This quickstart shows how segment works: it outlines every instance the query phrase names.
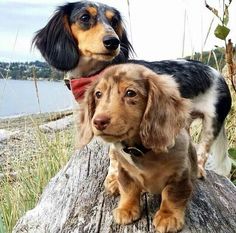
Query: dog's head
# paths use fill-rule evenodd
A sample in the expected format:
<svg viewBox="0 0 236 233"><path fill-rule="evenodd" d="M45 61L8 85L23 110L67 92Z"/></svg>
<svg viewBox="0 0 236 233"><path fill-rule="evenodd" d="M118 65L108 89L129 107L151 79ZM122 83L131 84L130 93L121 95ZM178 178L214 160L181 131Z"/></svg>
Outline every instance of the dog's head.
<svg viewBox="0 0 236 233"><path fill-rule="evenodd" d="M140 140L144 146L155 151L165 151L174 144L175 137L179 133L180 129L184 128L189 114L189 101L181 97L176 83L172 77L164 75L158 75L143 66L131 64L123 64L114 66L107 68L98 80L93 83L86 93L85 98L81 106L80 123L80 146L84 146L91 140L94 135L102 137L105 141L112 142L128 141L132 143L133 140Z"/></svg>
<svg viewBox="0 0 236 233"><path fill-rule="evenodd" d="M45 27L38 31L34 37L33 42L47 61L51 65L59 70L68 71L76 67L81 56L105 62L124 61L128 59L130 50L132 50L132 46L128 40L124 27L120 13L115 9L106 5L98 3L94 3L87 1L83 1L79 2L66 4L58 8L58 9Z"/></svg>

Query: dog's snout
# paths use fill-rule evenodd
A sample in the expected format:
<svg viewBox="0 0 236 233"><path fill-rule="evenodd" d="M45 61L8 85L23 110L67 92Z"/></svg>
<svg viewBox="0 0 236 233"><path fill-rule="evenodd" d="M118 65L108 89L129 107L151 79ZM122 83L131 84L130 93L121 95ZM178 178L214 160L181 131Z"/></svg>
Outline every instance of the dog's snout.
<svg viewBox="0 0 236 233"><path fill-rule="evenodd" d="M109 50L116 50L118 47L120 43L120 40L115 37L111 36L105 36L103 39L103 43L105 47Z"/></svg>
<svg viewBox="0 0 236 233"><path fill-rule="evenodd" d="M106 129L106 128L109 124L110 122L110 118L108 116L102 115L98 115L100 116L95 117L93 121L94 125L98 130L102 130Z"/></svg>

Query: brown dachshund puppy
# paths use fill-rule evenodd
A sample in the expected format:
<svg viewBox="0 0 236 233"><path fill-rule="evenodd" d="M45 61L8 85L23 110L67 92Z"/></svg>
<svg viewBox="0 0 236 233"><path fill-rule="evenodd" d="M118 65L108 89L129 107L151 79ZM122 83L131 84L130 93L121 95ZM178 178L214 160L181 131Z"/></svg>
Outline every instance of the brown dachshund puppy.
<svg viewBox="0 0 236 233"><path fill-rule="evenodd" d="M93 136L98 136L107 142L113 143L113 155L118 164L118 172L114 173L113 182L117 184L120 195L119 207L114 210L114 219L119 224L128 224L140 218L140 195L142 191L158 194L161 194L162 200L160 208L154 216L153 223L157 231L162 233L167 232L176 232L182 228L184 224L185 209L192 192L192 183L196 176L197 172L197 159L195 150L191 143L189 133L184 129L189 116L190 106L189 101L181 97L176 82L169 76L158 75L150 70L140 65L130 64L118 65L106 69L98 80L93 83L91 87L87 90L81 111L80 118L80 140L81 146L85 145L91 140Z"/></svg>

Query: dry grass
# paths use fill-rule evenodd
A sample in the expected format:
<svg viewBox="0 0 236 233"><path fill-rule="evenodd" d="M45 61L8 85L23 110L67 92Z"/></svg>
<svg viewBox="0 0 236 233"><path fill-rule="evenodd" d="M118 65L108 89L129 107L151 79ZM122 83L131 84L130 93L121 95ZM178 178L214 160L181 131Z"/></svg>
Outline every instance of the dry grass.
<svg viewBox="0 0 236 233"><path fill-rule="evenodd" d="M231 89L230 87L231 92L232 100L232 105L230 113L227 118L226 124L228 140L229 142L229 148L235 148L236 150L236 94L232 87ZM230 84L228 85L230 86Z"/></svg>
<svg viewBox="0 0 236 233"><path fill-rule="evenodd" d="M231 84L229 84L231 92L232 100L232 105L230 113L227 118L226 125L229 149L229 154L232 160L232 167L231 174L230 178L232 182L236 185L236 93L232 87Z"/></svg>
<svg viewBox="0 0 236 233"><path fill-rule="evenodd" d="M22 154L17 155L17 158L12 157L8 158L7 165L1 169L5 176L5 178L0 181L0 206L2 218L0 222L0 233L5 232L11 232L18 219L28 210L33 208L36 204L43 190L49 181L66 163L72 153L74 143L73 142L73 137L74 133L72 128L59 132L48 134L42 133L34 122L33 124L36 129L34 135L32 135L33 139L33 143L35 143L38 149L37 151L33 151L29 157L30 152L26 157L23 143L21 148ZM17 174L14 176L10 175L12 174Z"/></svg>

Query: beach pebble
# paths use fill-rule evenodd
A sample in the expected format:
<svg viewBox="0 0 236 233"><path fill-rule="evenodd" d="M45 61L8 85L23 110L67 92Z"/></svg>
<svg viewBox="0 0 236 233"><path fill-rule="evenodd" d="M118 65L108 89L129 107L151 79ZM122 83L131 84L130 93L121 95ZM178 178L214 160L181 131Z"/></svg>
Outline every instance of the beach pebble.
<svg viewBox="0 0 236 233"><path fill-rule="evenodd" d="M19 132L19 130L15 131L11 131L3 129L0 129L0 142L2 142L11 138L15 137Z"/></svg>

